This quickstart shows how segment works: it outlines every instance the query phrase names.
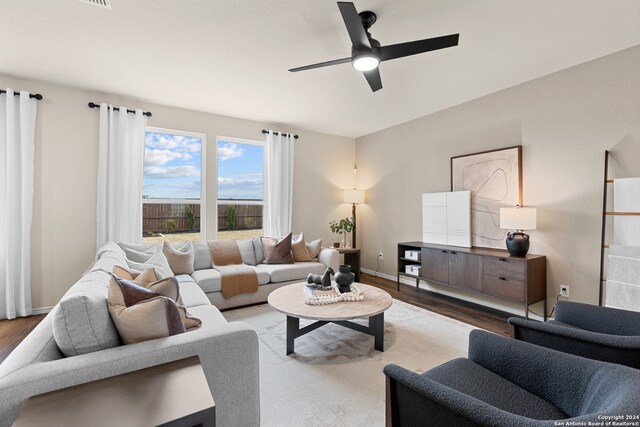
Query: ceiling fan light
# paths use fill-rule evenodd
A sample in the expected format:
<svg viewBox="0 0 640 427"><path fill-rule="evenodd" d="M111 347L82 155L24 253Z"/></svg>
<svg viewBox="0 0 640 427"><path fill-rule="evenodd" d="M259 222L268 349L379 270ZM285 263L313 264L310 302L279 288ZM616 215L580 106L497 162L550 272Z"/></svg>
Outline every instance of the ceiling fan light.
<svg viewBox="0 0 640 427"><path fill-rule="evenodd" d="M369 71L375 69L379 65L380 61L378 57L372 53L364 53L366 54L361 54L353 58L352 65L356 70L361 71Z"/></svg>

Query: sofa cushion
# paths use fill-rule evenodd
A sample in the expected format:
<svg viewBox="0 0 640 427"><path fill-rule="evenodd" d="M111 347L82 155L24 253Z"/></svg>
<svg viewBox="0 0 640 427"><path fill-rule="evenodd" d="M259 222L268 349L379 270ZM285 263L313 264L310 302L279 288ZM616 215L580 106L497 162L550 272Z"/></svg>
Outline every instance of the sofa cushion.
<svg viewBox="0 0 640 427"><path fill-rule="evenodd" d="M242 258L243 263L248 265L255 266L257 263L252 239L243 239L236 241Z"/></svg>
<svg viewBox="0 0 640 427"><path fill-rule="evenodd" d="M219 292L221 291L221 274L216 270L211 268L206 270L200 270L196 271L191 275L200 288L206 293ZM250 266L256 273L258 278L258 284L263 285L270 282L270 276L268 272L259 268L260 267Z"/></svg>
<svg viewBox="0 0 640 427"><path fill-rule="evenodd" d="M215 306L208 304L209 305L196 307L192 308L194 315L201 319L205 328L216 327L216 326L225 325L228 323L219 310Z"/></svg>
<svg viewBox="0 0 640 427"><path fill-rule="evenodd" d="M513 383L468 359L458 358L436 367L422 374L425 377L510 413L516 414L528 418L544 420L554 420L568 418L564 413L550 403L531 393Z"/></svg>
<svg viewBox="0 0 640 427"><path fill-rule="evenodd" d="M293 258L291 252L292 233L290 231L287 235L279 239L270 237L262 237L261 239L264 251L265 258L264 263L269 264L293 264Z"/></svg>
<svg viewBox="0 0 640 427"><path fill-rule="evenodd" d="M165 241L163 245L163 253L167 258L170 267L174 275L179 274L191 274L194 270L194 251L192 242L184 242L173 244L171 244Z"/></svg>
<svg viewBox="0 0 640 427"><path fill-rule="evenodd" d="M108 306L110 313L122 340L126 344L130 344L168 336L180 334L186 332L186 328L177 305L173 299L162 295L128 280L120 279L113 276L109 286ZM176 289L176 295L178 285L176 280L172 278Z"/></svg>
<svg viewBox="0 0 640 427"><path fill-rule="evenodd" d="M97 288L93 290L87 290L66 295L52 310L52 327L54 338L61 352L66 356L73 356L111 348L120 345L120 338L108 310L106 296L102 289Z"/></svg>
<svg viewBox="0 0 640 427"><path fill-rule="evenodd" d="M194 252L194 270L200 270L207 269L211 268L212 260L211 252L210 247L207 241L192 241Z"/></svg>
<svg viewBox="0 0 640 427"><path fill-rule="evenodd" d="M194 281L190 280L191 281L184 281L179 283L180 291L180 295L183 302L184 306L188 308L189 314L198 317L198 316L194 314L193 309L198 306L205 305L211 305L211 303L207 297L204 292Z"/></svg>
<svg viewBox="0 0 640 427"><path fill-rule="evenodd" d="M310 255L309 251L305 242L303 233L299 233L301 234L296 239L292 239L291 248L292 255L294 262L311 262L312 258Z"/></svg>
<svg viewBox="0 0 640 427"><path fill-rule="evenodd" d="M276 283L295 280L301 280L305 279L309 273L318 274L323 274L326 269L326 265L316 262L299 262L301 263L289 264L261 264L255 267L268 273L272 283Z"/></svg>

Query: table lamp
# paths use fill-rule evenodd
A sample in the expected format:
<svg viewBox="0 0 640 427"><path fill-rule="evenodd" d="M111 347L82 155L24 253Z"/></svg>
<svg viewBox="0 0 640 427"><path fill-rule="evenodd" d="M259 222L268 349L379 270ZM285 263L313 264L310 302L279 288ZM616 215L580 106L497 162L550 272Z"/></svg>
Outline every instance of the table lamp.
<svg viewBox="0 0 640 427"><path fill-rule="evenodd" d="M528 208L516 206L517 207L500 208L500 229L514 230L508 232L506 240L506 247L511 256L525 256L529 250L530 244L530 236L522 231L536 229L537 212L535 208Z"/></svg>
<svg viewBox="0 0 640 427"><path fill-rule="evenodd" d="M365 199L365 190L356 189L350 189L344 190L344 203L351 203L352 205L353 231L352 229L352 248L356 249L356 204L364 203Z"/></svg>

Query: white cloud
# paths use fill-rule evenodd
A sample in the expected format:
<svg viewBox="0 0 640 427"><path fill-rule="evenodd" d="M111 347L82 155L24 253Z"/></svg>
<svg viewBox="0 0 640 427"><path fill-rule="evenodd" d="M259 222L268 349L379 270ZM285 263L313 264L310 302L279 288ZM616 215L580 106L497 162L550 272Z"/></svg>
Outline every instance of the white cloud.
<svg viewBox="0 0 640 427"><path fill-rule="evenodd" d="M145 137L145 146L147 147L165 150L179 150L192 153L201 151L201 139L197 137L193 137L160 133L148 132Z"/></svg>
<svg viewBox="0 0 640 427"><path fill-rule="evenodd" d="M189 153L181 152L174 151L166 149L152 149L146 148L144 160L145 166L161 166L173 160L178 159L186 161L191 160L193 158Z"/></svg>
<svg viewBox="0 0 640 427"><path fill-rule="evenodd" d="M195 166L191 165L185 165L183 166L168 167L156 166L152 166L146 167L144 172L146 178L173 178L195 176L200 176L200 171Z"/></svg>
<svg viewBox="0 0 640 427"><path fill-rule="evenodd" d="M221 161L225 161L232 158L237 158L242 157L244 153L244 149L240 148L234 143L227 143L223 144L219 144L217 149L218 155L218 159Z"/></svg>

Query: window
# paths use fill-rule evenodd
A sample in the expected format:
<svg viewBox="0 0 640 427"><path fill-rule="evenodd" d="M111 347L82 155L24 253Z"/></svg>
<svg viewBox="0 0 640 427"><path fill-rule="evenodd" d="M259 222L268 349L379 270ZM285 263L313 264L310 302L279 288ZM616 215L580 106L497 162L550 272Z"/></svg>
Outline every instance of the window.
<svg viewBox="0 0 640 427"><path fill-rule="evenodd" d="M262 236L262 218L264 199L264 169L265 159L264 152L265 146L264 142L243 140L219 137L217 141L217 239L238 239Z"/></svg>
<svg viewBox="0 0 640 427"><path fill-rule="evenodd" d="M155 128L146 128L145 145L143 187L143 242L152 243L166 241L197 240L204 239L205 212L204 193L205 174L204 161L206 136L202 134Z"/></svg>

